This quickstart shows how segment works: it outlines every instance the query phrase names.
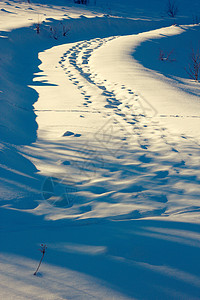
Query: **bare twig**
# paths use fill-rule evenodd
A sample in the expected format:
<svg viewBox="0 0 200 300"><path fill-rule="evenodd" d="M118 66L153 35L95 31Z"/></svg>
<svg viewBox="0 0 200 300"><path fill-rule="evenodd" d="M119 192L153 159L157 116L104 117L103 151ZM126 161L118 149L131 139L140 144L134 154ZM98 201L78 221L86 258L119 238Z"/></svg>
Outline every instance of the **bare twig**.
<svg viewBox="0 0 200 300"><path fill-rule="evenodd" d="M55 40L59 40L58 39L60 35L60 33L57 27L55 25L54 27L50 27L50 30L52 34L52 36Z"/></svg>
<svg viewBox="0 0 200 300"><path fill-rule="evenodd" d="M195 52L194 48L192 48L191 56L190 58L190 62L188 68L185 68L186 72L187 72L190 78L196 81L199 81L200 65L200 52L198 48Z"/></svg>
<svg viewBox="0 0 200 300"><path fill-rule="evenodd" d="M40 32L40 23L38 22L39 23L35 24L37 34L41 33Z"/></svg>
<svg viewBox="0 0 200 300"><path fill-rule="evenodd" d="M89 0L74 0L74 3L81 4L85 4L86 6L89 2Z"/></svg>
<svg viewBox="0 0 200 300"><path fill-rule="evenodd" d="M41 33L40 32L40 24L41 26L40 22L39 13L38 16L38 20L36 24L35 25L37 34Z"/></svg>
<svg viewBox="0 0 200 300"><path fill-rule="evenodd" d="M67 33L70 31L71 27L66 25L61 22L62 28L62 34L63 36L67 36Z"/></svg>
<svg viewBox="0 0 200 300"><path fill-rule="evenodd" d="M176 1L177 0L168 0L167 7L167 13L170 17L175 18L176 14L177 16L178 11L178 7Z"/></svg>
<svg viewBox="0 0 200 300"><path fill-rule="evenodd" d="M169 52L165 54L165 52L161 49L160 48L159 56L159 60L164 61L175 61L175 59L170 59L170 58L172 55L174 51L174 49L173 49Z"/></svg>
<svg viewBox="0 0 200 300"><path fill-rule="evenodd" d="M39 264L35 272L34 271L34 275L37 275L37 273L39 269L45 254L47 247L45 244L41 244L41 249L38 250L42 253L42 256L40 260Z"/></svg>
<svg viewBox="0 0 200 300"><path fill-rule="evenodd" d="M200 24L200 17L197 15L193 15L193 19L192 17L193 21L193 24L197 25Z"/></svg>

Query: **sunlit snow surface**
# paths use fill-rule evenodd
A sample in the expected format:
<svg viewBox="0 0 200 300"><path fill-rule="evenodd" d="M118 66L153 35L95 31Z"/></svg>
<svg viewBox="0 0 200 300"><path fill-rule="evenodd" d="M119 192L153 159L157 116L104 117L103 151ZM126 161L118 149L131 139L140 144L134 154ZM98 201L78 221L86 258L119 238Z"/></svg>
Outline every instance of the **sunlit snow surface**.
<svg viewBox="0 0 200 300"><path fill-rule="evenodd" d="M154 0L150 8L148 2L136 3L127 0L127 6L117 2L97 0L96 7L91 0L90 6L73 5L73 1L68 1L67 6L55 6L51 0L33 3L8 1L0 3L1 80L0 85L1 109L0 132L1 139L0 164L1 219L0 224L1 255L0 294L5 299L198 299L200 290L199 258L199 207L200 181L199 134L200 116L199 83L189 79L186 70L192 49L198 49L199 25L191 24L200 9L198 0L189 9L187 1L183 1L176 23L166 17L166 7ZM48 248L38 276L32 276L40 259L39 244L46 242ZM173 50L173 54L168 61L158 60L161 48L168 53ZM61 0L55 4L65 5ZM39 34L36 33L39 22Z"/></svg>

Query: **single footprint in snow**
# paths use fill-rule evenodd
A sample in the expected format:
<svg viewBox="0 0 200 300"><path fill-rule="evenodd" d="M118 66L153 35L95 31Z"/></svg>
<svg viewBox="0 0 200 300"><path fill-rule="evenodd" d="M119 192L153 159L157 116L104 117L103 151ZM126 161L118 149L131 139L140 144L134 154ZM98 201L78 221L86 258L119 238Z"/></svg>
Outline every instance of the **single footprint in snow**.
<svg viewBox="0 0 200 300"><path fill-rule="evenodd" d="M66 131L63 135L63 137L68 136L80 137L82 135L80 134L75 134L75 133L70 131Z"/></svg>
<svg viewBox="0 0 200 300"><path fill-rule="evenodd" d="M70 161L66 161L68 160L65 161L61 164L66 165L70 165L71 164Z"/></svg>
<svg viewBox="0 0 200 300"><path fill-rule="evenodd" d="M157 171L156 174L155 178L162 178L160 179L165 178L169 175L169 171L165 170L167 171Z"/></svg>
<svg viewBox="0 0 200 300"><path fill-rule="evenodd" d="M147 150L149 146L150 145L141 144L140 145L142 149L146 149Z"/></svg>
<svg viewBox="0 0 200 300"><path fill-rule="evenodd" d="M145 155L141 155L143 156L139 157L139 160L144 163L149 163L151 160L152 159L148 157Z"/></svg>
<svg viewBox="0 0 200 300"><path fill-rule="evenodd" d="M64 136L70 136L74 135L74 133L70 131L66 131L63 135Z"/></svg>
<svg viewBox="0 0 200 300"><path fill-rule="evenodd" d="M179 151L177 149L173 148L171 150L178 153Z"/></svg>
<svg viewBox="0 0 200 300"><path fill-rule="evenodd" d="M174 167L181 167L185 166L185 160L184 162L183 160L179 163L174 164Z"/></svg>

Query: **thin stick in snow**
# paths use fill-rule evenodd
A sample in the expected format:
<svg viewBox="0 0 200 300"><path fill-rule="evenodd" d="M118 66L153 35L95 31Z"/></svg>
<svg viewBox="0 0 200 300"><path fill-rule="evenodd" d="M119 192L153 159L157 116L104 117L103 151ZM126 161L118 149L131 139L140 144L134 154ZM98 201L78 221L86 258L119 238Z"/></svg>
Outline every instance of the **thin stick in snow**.
<svg viewBox="0 0 200 300"><path fill-rule="evenodd" d="M40 260L39 264L35 272L34 271L34 275L37 275L37 273L39 269L45 254L47 247L45 244L41 244L41 249L38 250L42 253L42 256Z"/></svg>

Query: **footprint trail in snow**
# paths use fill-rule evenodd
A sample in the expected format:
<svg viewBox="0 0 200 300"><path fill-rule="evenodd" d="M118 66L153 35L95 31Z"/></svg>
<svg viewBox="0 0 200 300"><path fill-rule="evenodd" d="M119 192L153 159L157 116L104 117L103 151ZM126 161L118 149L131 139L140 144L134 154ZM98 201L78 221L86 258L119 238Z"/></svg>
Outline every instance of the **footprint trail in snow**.
<svg viewBox="0 0 200 300"><path fill-rule="evenodd" d="M146 101L134 91L134 87L122 85L116 82L110 82L98 75L90 63L90 59L94 52L117 37L111 37L102 39L98 38L93 40L76 43L63 54L59 61L59 66L63 69L63 74L80 92L82 96L81 102L77 111L81 118L89 121L87 112L94 113L96 120L101 119L96 128L91 128L88 122L90 135L86 136L72 130L67 127L61 139L57 140L60 151L53 147L51 149L52 153L56 154L57 161L60 165L61 171L56 173L58 178L62 178L61 182L71 184L76 190L76 196L72 207L67 210L62 209L62 202L55 214L59 218L70 218L87 219L91 218L129 219L164 216L175 216L196 211L199 192L199 164L197 152L199 147L190 139L170 134L167 129L162 127L155 118L156 110Z"/></svg>

